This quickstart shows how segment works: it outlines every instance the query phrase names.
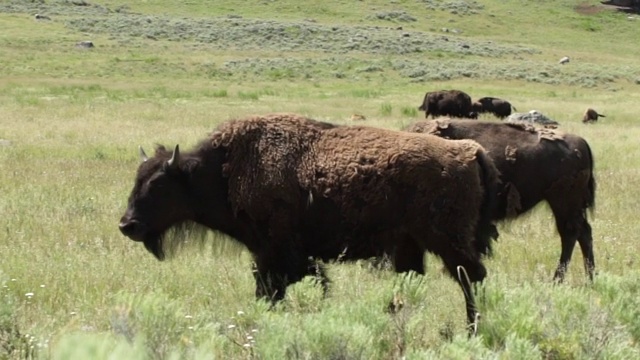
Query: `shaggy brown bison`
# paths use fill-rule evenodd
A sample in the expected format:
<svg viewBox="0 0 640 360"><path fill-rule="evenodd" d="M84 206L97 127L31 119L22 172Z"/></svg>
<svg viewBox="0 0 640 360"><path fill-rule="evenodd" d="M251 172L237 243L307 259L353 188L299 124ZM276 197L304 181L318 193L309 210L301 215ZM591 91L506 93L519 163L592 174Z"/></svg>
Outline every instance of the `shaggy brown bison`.
<svg viewBox="0 0 640 360"><path fill-rule="evenodd" d="M490 113L501 119L508 117L512 112L512 110L517 111L508 101L502 99L491 97L482 97L472 104L472 111L479 114L482 113Z"/></svg>
<svg viewBox="0 0 640 360"><path fill-rule="evenodd" d="M283 298L287 286L313 274L315 260L360 259L392 254L396 272L406 271L415 267L412 253L408 257L405 247L439 255L448 271L459 283L464 292L468 322L474 322L477 314L469 282L458 275L463 267L471 282L481 281L487 274L479 256L489 251L493 225L491 221L492 204L497 188L497 170L482 148L471 140L453 141L430 136L359 126L340 126L319 122L292 114L274 114L230 121L222 124L192 151L181 153L176 145L174 152L158 146L154 156L140 163L126 211L119 223L120 232L143 245L160 260L178 239L166 235L170 229L193 229L192 223L226 234L243 244L252 253L256 266L256 295L276 301Z"/></svg>
<svg viewBox="0 0 640 360"><path fill-rule="evenodd" d="M556 226L561 238L562 249L559 264L555 272L554 280L562 282L577 239L581 248L586 272L592 281L595 267L592 243L592 230L586 216L586 210L593 207L595 203L595 182L593 174L593 157L588 143L579 136L519 123L498 123L458 120L436 120L418 122L406 127L406 131L432 134L449 139L473 139L482 145L489 153L501 174L496 212L493 216L495 220L512 219L528 211L541 201L547 201L555 217Z"/></svg>
<svg viewBox="0 0 640 360"><path fill-rule="evenodd" d="M440 90L442 91L428 92L424 96L423 102L418 109L425 112L425 118L428 118L430 114L434 118L440 116L447 116L461 118L476 118L477 114L473 112L472 107L471 97L462 91L458 90Z"/></svg>
<svg viewBox="0 0 640 360"><path fill-rule="evenodd" d="M592 123L597 121L599 117L606 117L605 115L601 114L600 114L595 110L591 108L587 108L583 116L582 122L585 123Z"/></svg>

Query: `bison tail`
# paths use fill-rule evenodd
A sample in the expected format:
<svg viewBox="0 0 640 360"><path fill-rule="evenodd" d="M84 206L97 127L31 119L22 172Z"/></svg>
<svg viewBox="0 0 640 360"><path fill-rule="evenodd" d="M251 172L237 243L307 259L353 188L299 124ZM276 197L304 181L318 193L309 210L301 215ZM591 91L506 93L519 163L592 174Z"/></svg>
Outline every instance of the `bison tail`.
<svg viewBox="0 0 640 360"><path fill-rule="evenodd" d="M512 108L514 112L517 112L517 110L515 106L511 105Z"/></svg>
<svg viewBox="0 0 640 360"><path fill-rule="evenodd" d="M598 117L604 117L602 118L607 117L603 114L598 114Z"/></svg>
<svg viewBox="0 0 640 360"><path fill-rule="evenodd" d="M594 161L592 153L590 147L585 140L585 144L590 161L590 167L589 171L590 171L588 183L588 192L587 199L584 207L590 209L591 214L593 215L595 208L595 198L596 184L593 172L594 168Z"/></svg>
<svg viewBox="0 0 640 360"><path fill-rule="evenodd" d="M493 220L497 203L497 196L499 180L499 172L493 162L484 149L480 148L476 154L477 161L480 167L481 173L480 175L484 191L482 204L480 210L480 214L476 228L476 233L475 248L479 254L490 256L492 253L492 241L498 239L498 232Z"/></svg>
<svg viewBox="0 0 640 360"><path fill-rule="evenodd" d="M422 104L418 107L418 110L422 111L426 111L427 110L425 105L424 103Z"/></svg>

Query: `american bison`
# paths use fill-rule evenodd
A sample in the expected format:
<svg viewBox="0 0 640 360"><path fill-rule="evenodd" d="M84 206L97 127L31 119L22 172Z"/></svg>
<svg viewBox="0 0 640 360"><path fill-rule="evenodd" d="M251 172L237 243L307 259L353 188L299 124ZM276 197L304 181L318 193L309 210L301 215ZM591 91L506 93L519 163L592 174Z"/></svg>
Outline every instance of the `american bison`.
<svg viewBox="0 0 640 360"><path fill-rule="evenodd" d="M478 142L488 151L500 173L501 183L499 187L496 211L493 217L495 220L512 219L528 211L541 201L547 201L554 215L557 229L561 238L562 249L559 264L555 272L554 279L560 283L563 279L577 239L582 251L586 273L592 281L595 266L592 242L592 230L586 216L586 210L595 207L595 182L593 172L594 160L588 143L581 137L549 129L535 127L521 123L499 123L457 120L419 121L407 127L405 131L432 134L449 139L472 139Z"/></svg>
<svg viewBox="0 0 640 360"><path fill-rule="evenodd" d="M471 97L463 91L457 90L440 90L442 91L427 92L424 97L423 102L418 109L425 112L425 118L428 118L430 114L434 118L440 116L447 116L461 118L477 118L477 114L473 112L472 107Z"/></svg>
<svg viewBox="0 0 640 360"><path fill-rule="evenodd" d="M493 97L482 97L472 104L472 111L479 114L482 113L490 113L501 119L508 117L512 112L512 110L517 111L508 101L501 99Z"/></svg>
<svg viewBox="0 0 640 360"><path fill-rule="evenodd" d="M591 108L587 108L583 116L582 122L585 123L592 123L597 121L599 117L606 117L605 115L601 114L600 114L595 110Z"/></svg>
<svg viewBox="0 0 640 360"><path fill-rule="evenodd" d="M316 121L291 114L274 114L224 122L192 151L181 153L177 145L172 152L159 145L153 157L147 158L139 166L126 211L119 223L119 230L134 241L140 242L161 261L178 240L170 229L191 229L199 225L228 235L246 246L253 256L256 266L256 296L279 300L283 298L287 286L314 272L313 262L336 259L353 260L392 254L395 270L401 272L414 268L413 254L408 254L404 247L440 255L448 271L459 283L464 292L468 322L474 322L477 314L469 282L458 273L464 268L471 282L482 281L487 274L480 255L489 251L493 226L491 220L492 206L497 188L497 170L481 146L470 140L453 141L431 136L359 126L340 126Z"/></svg>

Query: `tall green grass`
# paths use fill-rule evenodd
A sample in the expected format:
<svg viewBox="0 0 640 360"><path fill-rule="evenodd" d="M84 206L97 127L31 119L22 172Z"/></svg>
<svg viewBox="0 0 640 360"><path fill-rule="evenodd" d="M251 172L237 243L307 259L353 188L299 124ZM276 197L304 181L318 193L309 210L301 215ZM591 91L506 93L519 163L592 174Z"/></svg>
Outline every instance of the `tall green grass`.
<svg viewBox="0 0 640 360"><path fill-rule="evenodd" d="M114 0L79 7L67 1L32 2L0 1L0 48L0 115L0 359L37 358L74 359L338 358L342 359L401 358L631 359L639 357L639 276L636 238L640 167L640 127L636 120L640 102L635 66L637 29L625 15L605 10L588 18L575 12L578 1L486 1L477 9L474 2L439 2L443 7L425 10L435 2L419 1L313 4L303 6L291 0L253 4L236 1L179 3L167 1L129 2ZM265 302L255 301L249 254L232 240L212 233L205 248L187 248L167 262L157 262L143 247L124 238L117 229L139 161L136 148L141 145L150 153L156 144L193 146L219 123L231 118L270 112L294 112L344 125L354 113L365 115L367 125L398 129L423 116L417 109L426 91L458 87L476 98L490 95L507 99L521 111L538 110L560 122L560 129L581 135L590 143L596 160L597 200L592 222L598 275L593 285L587 282L577 248L564 285L550 284L561 251L550 210L543 204L524 217L501 225L494 257L485 261L490 274L477 295L482 318L477 338L467 338L464 326L464 304L459 287L443 273L440 259L427 255L427 276L399 275L372 267L368 262L327 264L331 290L325 299L321 287L309 278L289 288L286 299L271 310ZM267 20L297 24L286 31L306 31L302 23L323 25L347 34L366 33L368 27L390 28L388 34L417 31L456 43L496 44L487 50L531 48L534 52L483 57L440 48L432 53L379 54L321 49L215 49L191 39L128 37L124 31L81 32L69 23L88 13L91 19L124 17L152 25L159 17L186 23L220 17ZM581 114L589 106L608 116L592 126L580 123ZM74 42L90 38L98 45L91 51L75 49ZM398 18L372 15L404 13L418 20L398 23ZM560 68L554 63L564 54L573 57L570 64ZM53 17L51 22L34 22L35 11ZM403 305L394 315L386 310L392 299ZM476 11L452 13L453 5ZM442 27L461 31L443 33ZM100 5L112 10L105 16Z"/></svg>

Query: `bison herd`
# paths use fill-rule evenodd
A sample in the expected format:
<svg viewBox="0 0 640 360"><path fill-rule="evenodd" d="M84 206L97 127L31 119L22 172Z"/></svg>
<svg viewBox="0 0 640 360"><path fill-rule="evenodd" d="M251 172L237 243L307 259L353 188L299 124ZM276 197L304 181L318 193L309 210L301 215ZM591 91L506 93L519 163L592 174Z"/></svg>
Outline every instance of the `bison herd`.
<svg viewBox="0 0 640 360"><path fill-rule="evenodd" d="M424 97L423 102L418 109L425 112L426 119L430 116L433 118L444 116L459 118L466 118L477 119L479 114L486 113L492 114L501 119L507 118L512 112L511 109L516 110L508 101L493 97L483 97L474 102L468 94L459 90L440 90L442 91L427 92Z"/></svg>
<svg viewBox="0 0 640 360"><path fill-rule="evenodd" d="M459 90L441 90L426 93L422 103L417 109L425 112L425 118L447 117L473 119L477 119L480 114L490 114L502 120L506 119L512 115L512 111L518 111L509 101L493 97L483 97L473 101L467 93ZM587 108L582 119L583 123L593 123L597 121L599 117L605 117L605 115L601 114L591 108Z"/></svg>
<svg viewBox="0 0 640 360"><path fill-rule="evenodd" d="M292 114L268 114L223 122L193 150L181 152L178 146L171 150L159 145L151 158L140 149L142 158L126 210L119 223L120 232L133 240L140 242L158 259L164 259L167 250L181 241L175 230L202 228L224 233L244 245L252 255L255 263L256 296L276 301L284 298L287 287L307 276L318 276L323 284L328 283L320 263L337 259L350 260L389 257L396 272L414 271L424 275L424 253L429 252L441 258L446 270L462 289L468 323L475 326L478 317L471 284L481 282L487 275L482 259L491 253L491 244L498 236L496 222L512 220L542 202L547 202L553 213L562 244L560 258L554 278L562 282L576 242L580 245L588 278L594 278L594 262L591 229L585 212L595 204L595 185L592 153L586 141L579 136L525 124L443 119L417 122L400 131L364 126L335 125ZM468 117L481 112L491 112L500 117L507 117L513 107L507 101L485 97L473 103L469 96L459 91L427 93L421 108L430 116Z"/></svg>

